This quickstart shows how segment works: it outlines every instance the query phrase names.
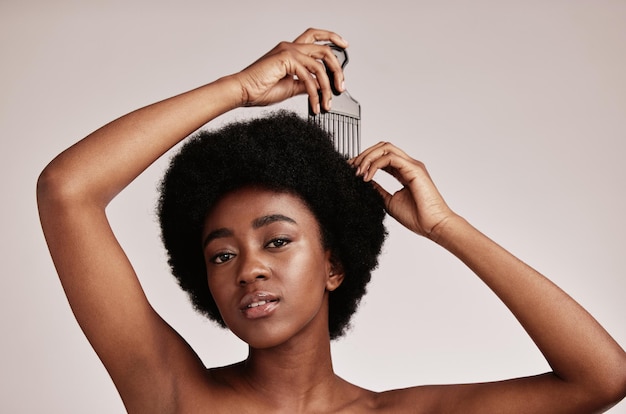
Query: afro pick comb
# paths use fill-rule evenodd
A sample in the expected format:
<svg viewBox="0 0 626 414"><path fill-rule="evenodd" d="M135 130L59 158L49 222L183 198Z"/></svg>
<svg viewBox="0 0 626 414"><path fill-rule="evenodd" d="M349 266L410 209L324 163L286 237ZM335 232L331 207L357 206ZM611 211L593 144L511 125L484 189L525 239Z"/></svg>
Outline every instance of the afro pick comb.
<svg viewBox="0 0 626 414"><path fill-rule="evenodd" d="M320 127L331 135L336 149L348 159L356 156L360 153L361 115L361 108L359 103L355 99L351 97L347 90L341 93L337 91L332 80L331 85L333 96L331 110L327 111L322 110L318 115L314 113L309 101L308 108L309 120ZM341 65L343 70L348 62L348 56L346 50L334 44L330 43L329 46ZM328 71L329 79L333 79L332 73Z"/></svg>

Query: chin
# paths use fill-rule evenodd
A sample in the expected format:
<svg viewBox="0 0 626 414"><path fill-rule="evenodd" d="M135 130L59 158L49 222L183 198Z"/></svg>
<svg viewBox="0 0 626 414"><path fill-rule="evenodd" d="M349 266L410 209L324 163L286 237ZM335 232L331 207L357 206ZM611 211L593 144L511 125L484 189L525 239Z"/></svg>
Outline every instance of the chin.
<svg viewBox="0 0 626 414"><path fill-rule="evenodd" d="M288 335L268 335L253 334L251 335L241 336L237 335L241 340L247 343L250 348L259 350L275 348L288 342L292 338Z"/></svg>
<svg viewBox="0 0 626 414"><path fill-rule="evenodd" d="M230 329L234 334L243 341L251 348L260 350L265 349L275 348L280 346L289 344L291 342L296 343L298 339L307 336L307 331L310 336L311 332L307 329L298 328L291 326L287 326L270 323L267 324L259 323L254 326L248 326L243 329Z"/></svg>

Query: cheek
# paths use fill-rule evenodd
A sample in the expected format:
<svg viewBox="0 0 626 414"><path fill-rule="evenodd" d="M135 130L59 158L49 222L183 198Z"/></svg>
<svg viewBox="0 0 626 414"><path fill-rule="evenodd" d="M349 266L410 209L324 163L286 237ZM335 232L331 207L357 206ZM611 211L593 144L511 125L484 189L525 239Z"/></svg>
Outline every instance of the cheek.
<svg viewBox="0 0 626 414"><path fill-rule="evenodd" d="M326 272L327 268L325 261L324 255L319 253L311 254L311 252L304 252L294 257L289 264L285 264L284 270L286 271L285 275L297 275L297 277L289 277L288 279L295 287L307 286L309 293L318 292L323 293L325 289L327 276Z"/></svg>

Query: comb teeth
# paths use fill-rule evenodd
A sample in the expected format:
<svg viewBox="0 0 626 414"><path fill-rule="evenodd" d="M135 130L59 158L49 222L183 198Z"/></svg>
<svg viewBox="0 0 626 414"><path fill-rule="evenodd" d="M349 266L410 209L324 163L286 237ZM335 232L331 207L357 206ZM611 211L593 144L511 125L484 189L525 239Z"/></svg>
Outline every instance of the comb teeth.
<svg viewBox="0 0 626 414"><path fill-rule="evenodd" d="M360 104L355 100L345 91L340 95L333 98L331 111L314 114L309 109L309 120L320 127L331 135L336 150L348 159L356 156L360 153L361 129L361 125Z"/></svg>
<svg viewBox="0 0 626 414"><path fill-rule="evenodd" d="M340 93L333 88L333 95L331 110L322 112L318 114L314 113L309 102L308 112L310 121L317 125L330 134L336 149L340 153L347 159L355 157L360 153L361 139L361 108L359 103L346 91ZM348 62L348 56L345 50L333 44L329 44L330 48L337 58L343 69ZM331 80L333 78L332 73L328 73Z"/></svg>

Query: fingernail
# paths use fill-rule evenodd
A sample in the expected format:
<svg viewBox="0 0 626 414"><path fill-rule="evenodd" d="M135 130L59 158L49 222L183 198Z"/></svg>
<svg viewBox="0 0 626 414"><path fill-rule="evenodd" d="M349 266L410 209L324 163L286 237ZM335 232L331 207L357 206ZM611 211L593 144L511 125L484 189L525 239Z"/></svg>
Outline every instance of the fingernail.
<svg viewBox="0 0 626 414"><path fill-rule="evenodd" d="M345 81L342 81L341 88L342 91L345 91Z"/></svg>
<svg viewBox="0 0 626 414"><path fill-rule="evenodd" d="M319 103L316 105L315 112L319 114L321 111L321 107Z"/></svg>
<svg viewBox="0 0 626 414"><path fill-rule="evenodd" d="M330 110L332 106L332 99L329 99L328 102L328 109Z"/></svg>

